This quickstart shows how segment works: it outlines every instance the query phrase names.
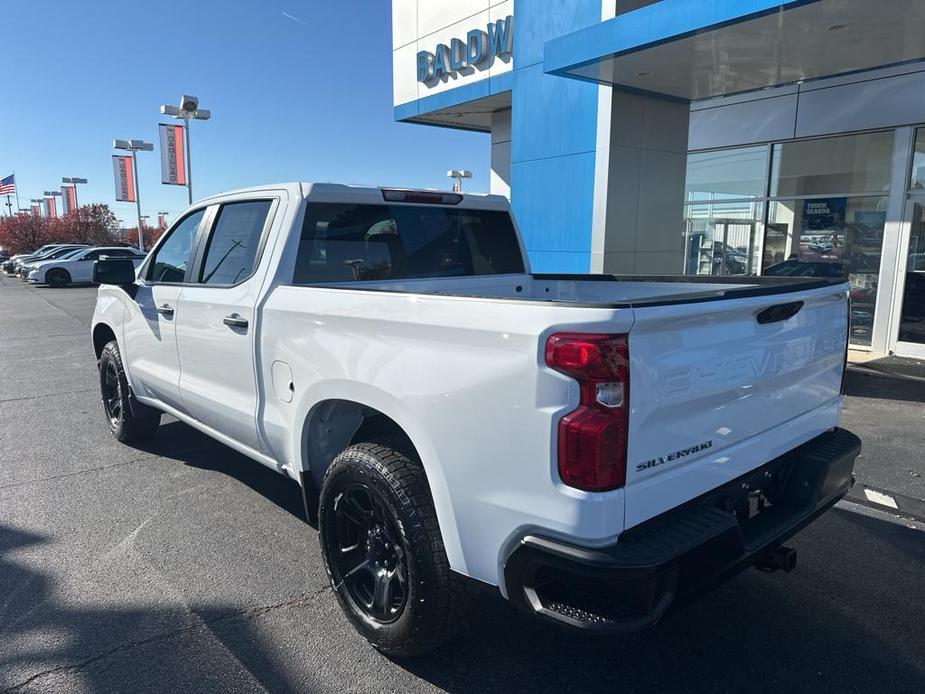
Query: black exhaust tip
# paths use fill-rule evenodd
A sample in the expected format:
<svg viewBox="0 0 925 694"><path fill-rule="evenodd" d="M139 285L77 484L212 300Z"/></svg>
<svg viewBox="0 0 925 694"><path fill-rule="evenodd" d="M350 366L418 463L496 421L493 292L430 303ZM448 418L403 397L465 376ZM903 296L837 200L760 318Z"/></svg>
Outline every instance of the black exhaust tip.
<svg viewBox="0 0 925 694"><path fill-rule="evenodd" d="M797 553L795 549L783 546L779 546L767 550L760 555L755 565L760 571L773 572L779 570L789 572L793 570L796 566Z"/></svg>

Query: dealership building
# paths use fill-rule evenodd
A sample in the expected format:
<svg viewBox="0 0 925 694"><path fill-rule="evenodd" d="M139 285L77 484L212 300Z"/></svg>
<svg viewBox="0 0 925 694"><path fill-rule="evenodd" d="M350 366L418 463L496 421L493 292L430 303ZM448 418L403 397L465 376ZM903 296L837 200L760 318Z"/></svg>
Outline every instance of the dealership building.
<svg viewBox="0 0 925 694"><path fill-rule="evenodd" d="M876 352L925 357L925 4L920 0L647 0L392 0L394 119L405 122L491 133L491 191L510 197L534 271L630 274L668 274L844 276L852 285L852 344Z"/></svg>

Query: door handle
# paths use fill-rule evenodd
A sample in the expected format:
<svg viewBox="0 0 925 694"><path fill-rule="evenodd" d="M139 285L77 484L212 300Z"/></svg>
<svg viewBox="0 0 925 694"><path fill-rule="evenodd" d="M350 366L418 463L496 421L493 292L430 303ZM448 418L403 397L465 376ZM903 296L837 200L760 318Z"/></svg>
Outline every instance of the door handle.
<svg viewBox="0 0 925 694"><path fill-rule="evenodd" d="M155 307L156 312L166 317L171 317L174 315L175 311L173 307L166 303L165 303L160 306Z"/></svg>
<svg viewBox="0 0 925 694"><path fill-rule="evenodd" d="M247 319L243 318L237 313L233 313L223 318L223 323L228 326L234 328L246 329L248 327L249 323Z"/></svg>

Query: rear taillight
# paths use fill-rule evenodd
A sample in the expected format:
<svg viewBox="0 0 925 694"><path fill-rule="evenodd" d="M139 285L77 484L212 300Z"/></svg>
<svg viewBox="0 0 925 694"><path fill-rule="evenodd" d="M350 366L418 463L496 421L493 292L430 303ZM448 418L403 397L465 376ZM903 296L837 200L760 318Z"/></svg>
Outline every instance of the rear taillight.
<svg viewBox="0 0 925 694"><path fill-rule="evenodd" d="M629 393L629 364L627 336L560 333L550 336L546 344L546 363L553 369L573 378L579 382L580 400L579 407L561 418L558 425L558 468L560 477L565 484L582 490L598 492L619 488L625 484Z"/></svg>

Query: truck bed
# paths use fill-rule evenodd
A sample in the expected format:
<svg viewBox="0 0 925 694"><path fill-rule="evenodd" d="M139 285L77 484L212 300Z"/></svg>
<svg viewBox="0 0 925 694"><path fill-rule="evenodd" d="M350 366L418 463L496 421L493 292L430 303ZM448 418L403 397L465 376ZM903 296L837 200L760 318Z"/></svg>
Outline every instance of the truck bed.
<svg viewBox="0 0 925 694"><path fill-rule="evenodd" d="M525 301L566 304L573 307L606 308L622 308L669 305L790 293L843 284L844 280L828 278L731 276L727 277L584 274L533 274L451 277L393 280L357 281L316 285L343 289Z"/></svg>

